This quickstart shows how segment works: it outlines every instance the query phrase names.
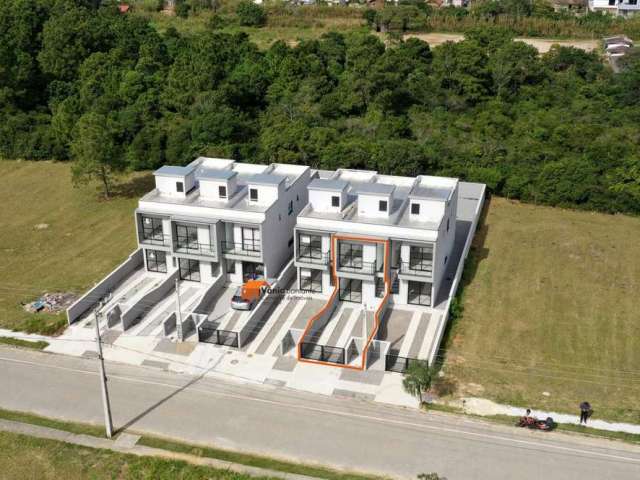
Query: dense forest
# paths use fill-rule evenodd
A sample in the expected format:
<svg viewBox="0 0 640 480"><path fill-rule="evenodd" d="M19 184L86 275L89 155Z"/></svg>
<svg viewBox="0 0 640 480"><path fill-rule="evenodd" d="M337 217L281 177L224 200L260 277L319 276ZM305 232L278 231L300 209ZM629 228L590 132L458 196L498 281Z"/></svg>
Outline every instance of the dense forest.
<svg viewBox="0 0 640 480"><path fill-rule="evenodd" d="M469 30L466 41L432 48L421 40L393 41L386 46L377 35L333 33L292 46L279 41L266 50L259 50L246 35L221 33L213 26L204 33L182 35L172 28L161 34L140 16L118 13L117 7L69 0L0 0L0 158L72 160L78 180L108 172L156 168L164 163L185 164L198 155L221 156L249 161L302 163L329 169L339 167L367 168L402 175L425 173L453 176L486 183L497 194L533 202L606 211L640 213L640 60L631 54L622 73L614 74L598 55L570 48L556 48L541 56L529 45L512 41L508 29L490 27Z"/></svg>

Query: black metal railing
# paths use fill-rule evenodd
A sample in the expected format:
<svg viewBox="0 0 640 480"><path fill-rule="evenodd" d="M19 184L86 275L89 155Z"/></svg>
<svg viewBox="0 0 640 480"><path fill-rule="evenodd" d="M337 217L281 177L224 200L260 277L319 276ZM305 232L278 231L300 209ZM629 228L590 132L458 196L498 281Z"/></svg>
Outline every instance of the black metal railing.
<svg viewBox="0 0 640 480"><path fill-rule="evenodd" d="M174 244L174 251L177 253L183 253L196 255L215 256L216 252L213 245L200 243L196 241L189 241L191 242L177 240Z"/></svg>
<svg viewBox="0 0 640 480"><path fill-rule="evenodd" d="M416 359L405 357L395 354L391 353L386 355L385 362L385 370L388 371L400 373L405 373L409 367L412 362L416 361Z"/></svg>
<svg viewBox="0 0 640 480"><path fill-rule="evenodd" d="M239 344L238 332L228 331L202 326L198 328L198 337L200 342L209 343L237 348Z"/></svg>
<svg viewBox="0 0 640 480"><path fill-rule="evenodd" d="M300 353L302 358L338 364L345 364L345 349L340 347L336 347L323 345L319 345L314 343L302 342L300 345Z"/></svg>
<svg viewBox="0 0 640 480"><path fill-rule="evenodd" d="M407 274L426 276L432 276L433 272L433 262L413 262L402 262L400 268L400 273Z"/></svg>
<svg viewBox="0 0 640 480"><path fill-rule="evenodd" d="M322 265L328 265L330 260L330 256L328 252L323 252L318 249L311 249L300 246L296 261L304 263Z"/></svg>
<svg viewBox="0 0 640 480"><path fill-rule="evenodd" d="M170 236L162 234L150 234L146 235L144 231L140 239L140 244L159 246L171 246L171 240Z"/></svg>
<svg viewBox="0 0 640 480"><path fill-rule="evenodd" d="M223 253L228 254L243 255L247 256L260 257L261 255L261 246L260 242L256 241L234 242L222 241L221 244Z"/></svg>
<svg viewBox="0 0 640 480"><path fill-rule="evenodd" d="M338 262L337 269L341 271L368 274L374 274L376 271L376 261L371 262L367 262L363 261L361 257L356 257L348 255L342 255L338 257Z"/></svg>

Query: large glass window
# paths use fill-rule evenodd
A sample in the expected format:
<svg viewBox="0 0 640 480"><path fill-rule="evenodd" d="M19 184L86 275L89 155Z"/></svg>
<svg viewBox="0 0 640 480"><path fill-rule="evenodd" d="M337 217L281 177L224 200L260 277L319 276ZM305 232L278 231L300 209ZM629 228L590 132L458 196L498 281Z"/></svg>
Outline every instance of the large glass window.
<svg viewBox="0 0 640 480"><path fill-rule="evenodd" d="M322 270L306 269L300 269L300 288L303 290L308 290L314 292L322 292Z"/></svg>
<svg viewBox="0 0 640 480"><path fill-rule="evenodd" d="M431 284L424 282L408 281L408 303L427 306L431 306Z"/></svg>
<svg viewBox="0 0 640 480"><path fill-rule="evenodd" d="M346 301L360 303L362 302L362 282L363 281L359 280L344 278L339 279L340 286L339 297L341 301Z"/></svg>
<svg viewBox="0 0 640 480"><path fill-rule="evenodd" d="M141 217L142 225L142 237L144 241L151 243L163 245L164 239L162 223L162 219L153 217L143 216Z"/></svg>
<svg viewBox="0 0 640 480"><path fill-rule="evenodd" d="M184 280L200 282L200 265L199 261L190 259L180 258L179 261L179 271L180 279Z"/></svg>
<svg viewBox="0 0 640 480"><path fill-rule="evenodd" d="M242 227L242 249L248 251L260 251L260 228Z"/></svg>
<svg viewBox="0 0 640 480"><path fill-rule="evenodd" d="M362 244L358 244L346 242L341 242L339 245L339 265L342 267L346 267L356 269L363 269L363 248Z"/></svg>
<svg viewBox="0 0 640 480"><path fill-rule="evenodd" d="M166 253L162 251L152 250L145 250L146 259L147 263L147 271L166 273L167 271L166 257Z"/></svg>
<svg viewBox="0 0 640 480"><path fill-rule="evenodd" d="M322 237L317 235L299 234L299 258L322 259Z"/></svg>
<svg viewBox="0 0 640 480"><path fill-rule="evenodd" d="M433 265L433 245L425 246L410 246L409 267L412 270L424 271L428 272L432 271Z"/></svg>
<svg viewBox="0 0 640 480"><path fill-rule="evenodd" d="M176 224L176 244L177 248L198 250L199 246L198 241L198 236L197 227L193 225L188 225Z"/></svg>

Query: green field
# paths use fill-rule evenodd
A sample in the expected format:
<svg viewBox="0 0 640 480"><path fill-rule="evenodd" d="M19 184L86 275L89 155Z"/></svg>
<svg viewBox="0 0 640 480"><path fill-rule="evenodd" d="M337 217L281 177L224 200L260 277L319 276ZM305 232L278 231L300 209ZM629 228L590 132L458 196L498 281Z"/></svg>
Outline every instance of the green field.
<svg viewBox="0 0 640 480"><path fill-rule="evenodd" d="M110 271L133 251L136 245L134 230L133 212L140 192L151 189L148 176L138 175L125 179L119 188L121 194L110 200L103 200L94 186L72 188L69 164L48 162L0 161L0 175L4 181L0 192L0 327L32 332L53 334L66 324L66 315L31 314L24 311L20 302L32 301L44 292L71 291L80 294Z"/></svg>
<svg viewBox="0 0 640 480"><path fill-rule="evenodd" d="M594 418L606 418L640 423L640 320L636 294L640 291L640 219L628 216L600 214L521 204L500 198L493 198L486 212L486 219L476 235L472 257L467 265L463 298L464 312L449 333L444 371L457 382L457 396L477 396L524 407L545 408L575 413L580 402L588 399L594 408Z"/></svg>
<svg viewBox="0 0 640 480"><path fill-rule="evenodd" d="M5 480L42 479L61 479L70 480L91 478L95 480L108 479L127 479L180 480L213 479L246 480L253 478L269 478L267 477L252 477L223 470L189 464L183 461L168 460L152 457L142 457L117 453L111 451L86 448L50 440L39 439L0 431L0 478Z"/></svg>

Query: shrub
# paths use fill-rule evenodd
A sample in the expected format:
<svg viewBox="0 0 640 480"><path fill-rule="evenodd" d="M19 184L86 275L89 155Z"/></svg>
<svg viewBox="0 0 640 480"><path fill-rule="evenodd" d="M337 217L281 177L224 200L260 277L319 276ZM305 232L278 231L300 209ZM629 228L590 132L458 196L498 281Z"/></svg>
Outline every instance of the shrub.
<svg viewBox="0 0 640 480"><path fill-rule="evenodd" d="M236 11L240 25L245 26L251 26L258 27L263 26L266 22L266 13L263 7L254 3L250 0L243 0L238 5Z"/></svg>

